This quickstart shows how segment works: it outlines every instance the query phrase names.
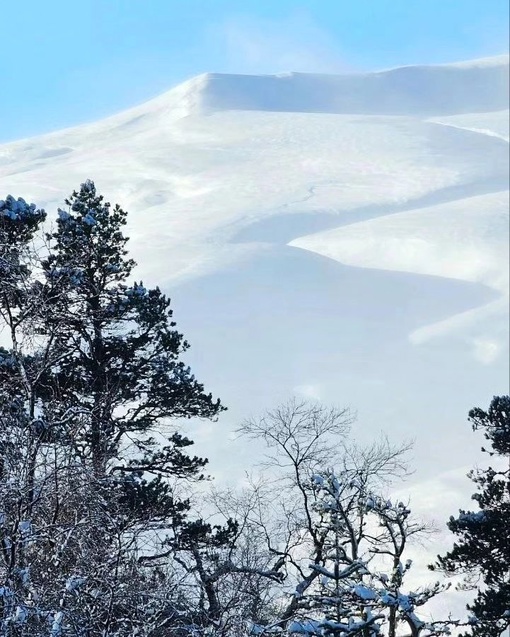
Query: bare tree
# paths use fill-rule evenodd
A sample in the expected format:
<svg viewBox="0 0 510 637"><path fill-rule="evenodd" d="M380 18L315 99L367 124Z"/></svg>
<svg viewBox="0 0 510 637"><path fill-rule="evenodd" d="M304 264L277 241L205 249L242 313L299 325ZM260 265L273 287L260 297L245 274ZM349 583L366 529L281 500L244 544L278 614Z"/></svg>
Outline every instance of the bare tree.
<svg viewBox="0 0 510 637"><path fill-rule="evenodd" d="M280 634L337 635L374 635L385 626L387 637L395 637L399 628L407 626L412 636L439 634L446 630L446 623L426 624L416 618L415 610L443 589L437 584L416 593L403 593L402 585L411 564L404 559L409 540L428 531L425 526L413 520L408 507L401 503L393 504L384 494L393 480L406 476L408 472L405 456L411 446L408 442L396 447L383 439L363 448L349 441L350 426L354 419L349 410L293 400L259 418L244 422L239 431L244 435L266 442L268 452L261 463L265 478L251 481L242 495L227 491L214 493L215 511L224 517L241 520L228 560L223 562L224 572L232 575L239 566L242 546L244 564L250 558L257 563L258 588L252 585L252 599L263 600L268 613L262 614L244 607L245 619L251 620L251 634L264 635ZM239 589L238 597L242 598L247 589ZM241 634L239 624L236 632L220 634Z"/></svg>

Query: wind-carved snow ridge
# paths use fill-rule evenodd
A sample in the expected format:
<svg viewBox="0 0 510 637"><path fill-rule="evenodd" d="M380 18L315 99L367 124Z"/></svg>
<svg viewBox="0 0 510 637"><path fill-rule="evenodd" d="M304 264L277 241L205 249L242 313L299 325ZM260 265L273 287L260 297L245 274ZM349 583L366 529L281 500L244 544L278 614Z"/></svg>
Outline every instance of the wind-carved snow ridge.
<svg viewBox="0 0 510 637"><path fill-rule="evenodd" d="M306 73L289 73L277 75L240 75L209 73L196 77L153 102L154 107L165 100L180 115L200 115L228 110L254 110L263 111L377 115L444 115L502 110L507 106L508 86L508 55L470 63L430 66L409 66L372 73L341 75L330 75Z"/></svg>
<svg viewBox="0 0 510 637"><path fill-rule="evenodd" d="M505 108L508 92L508 60L492 67L441 67L406 67L377 73L337 76L293 73L279 76L242 76L211 74L201 88L202 109L211 112L226 110L250 110L304 112L344 113L370 115L404 115L412 113L416 115L482 112Z"/></svg>
<svg viewBox="0 0 510 637"><path fill-rule="evenodd" d="M411 334L411 342L419 344L435 336L466 332L465 338L472 344L474 354L481 362L488 363L503 352L508 313L509 282L508 221L509 200L507 190L459 200L436 206L389 215L295 240L290 245L316 252L351 266L417 273L481 283L495 290L499 298L478 309L468 311L432 325L420 327Z"/></svg>
<svg viewBox="0 0 510 637"><path fill-rule="evenodd" d="M426 117L498 111L508 108L509 74L509 56L504 55L469 62L429 66L409 66L368 73L336 75L291 72L275 75L250 75L205 73L192 78L160 96L132 109L102 121L109 130L119 125L126 133L135 132L151 122L166 126L188 117L198 117L226 111L247 111L376 115L392 116L403 115ZM67 151L58 149L47 151L58 153Z"/></svg>
<svg viewBox="0 0 510 637"><path fill-rule="evenodd" d="M496 112L471 114L461 115L445 116L438 119L431 118L431 121L440 124L491 136L498 138L508 143L510 140L510 123L508 111L503 110Z"/></svg>

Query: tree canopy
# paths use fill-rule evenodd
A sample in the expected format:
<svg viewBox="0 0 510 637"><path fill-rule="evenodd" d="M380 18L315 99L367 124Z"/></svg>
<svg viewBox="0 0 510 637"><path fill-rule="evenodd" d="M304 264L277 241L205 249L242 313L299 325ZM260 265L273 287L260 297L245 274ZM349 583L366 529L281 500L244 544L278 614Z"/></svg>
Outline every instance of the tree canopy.
<svg viewBox="0 0 510 637"><path fill-rule="evenodd" d="M468 607L471 614L472 634L490 637L499 637L510 624L510 396L494 396L487 411L480 408L471 409L469 419L474 430L481 430L490 447L481 449L494 458L498 466L473 470L469 477L478 489L472 496L478 507L476 511L460 511L457 517L451 516L447 527L456 537L453 548L438 560L437 566L449 574L462 573L466 574L466 586L474 588L477 592L475 599Z"/></svg>
<svg viewBox="0 0 510 637"><path fill-rule="evenodd" d="M136 263L126 255L125 211L104 201L89 180L66 200L66 210L59 210L54 230L44 234L42 225L47 213L11 196L0 202L0 318L10 338L10 347L0 350L0 540L1 548L0 625L6 634L19 635L149 635L162 622L171 602L154 594L165 577L160 569L139 569L138 559L149 541L160 545L177 521L183 525L189 510L188 499L176 496L175 479L201 479L206 460L186 453L192 441L172 428L172 418L216 418L224 407L207 392L180 358L189 345L175 327L169 300L158 288L149 289L129 279ZM165 441L161 432L171 430Z"/></svg>

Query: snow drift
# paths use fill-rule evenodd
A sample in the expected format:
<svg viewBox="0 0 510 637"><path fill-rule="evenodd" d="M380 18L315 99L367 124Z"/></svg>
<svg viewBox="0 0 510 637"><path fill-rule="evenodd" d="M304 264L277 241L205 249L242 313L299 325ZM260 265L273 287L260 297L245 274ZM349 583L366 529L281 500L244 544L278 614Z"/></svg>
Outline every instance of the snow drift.
<svg viewBox="0 0 510 637"><path fill-rule="evenodd" d="M225 452L228 428L235 428L240 420L294 394L358 408L360 423L355 435L363 442L384 430L393 438L416 438L418 477L429 477L451 468L453 449L458 466L470 466L478 455L478 442L466 435L465 414L474 405L486 406L492 395L508 391L508 206L508 55L497 58L437 66L404 67L380 72L337 76L294 74L276 76L202 75L153 100L102 121L0 146L0 190L53 209L85 178L94 178L100 191L129 210L130 249L140 263L137 277L163 288L171 294L178 324L193 345L188 358L197 374L231 409L218 426L205 425L191 432L219 478L234 475L252 461L252 448ZM440 520L453 511L436 511Z"/></svg>

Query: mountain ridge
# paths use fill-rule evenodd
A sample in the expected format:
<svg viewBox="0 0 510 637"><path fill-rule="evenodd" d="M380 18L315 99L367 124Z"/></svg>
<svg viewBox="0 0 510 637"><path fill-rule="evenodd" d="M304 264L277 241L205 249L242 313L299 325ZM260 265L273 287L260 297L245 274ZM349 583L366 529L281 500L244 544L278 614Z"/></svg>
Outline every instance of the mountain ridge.
<svg viewBox="0 0 510 637"><path fill-rule="evenodd" d="M192 78L145 104L157 106L167 102L182 116L203 115L226 110L257 110L283 112L310 112L340 114L386 115L404 115L410 113L420 116L447 115L496 111L506 108L509 88L509 59L507 55L462 62L437 65L409 65L373 72L342 74L321 74L293 72L270 75L259 75L216 73L205 73Z"/></svg>
<svg viewBox="0 0 510 637"><path fill-rule="evenodd" d="M434 65L406 65L370 72L339 74L291 72L259 75L206 72L192 77L162 93L142 103L92 122L86 122L37 135L6 142L0 146L14 146L35 138L43 140L62 133L79 132L84 128L93 130L127 127L134 129L149 115L157 118L161 124L168 125L186 118L234 110L362 115L429 117L462 115L473 113L489 113L508 109L509 77L509 54ZM442 89L435 88L426 100L412 94L423 81L434 83L439 78Z"/></svg>

